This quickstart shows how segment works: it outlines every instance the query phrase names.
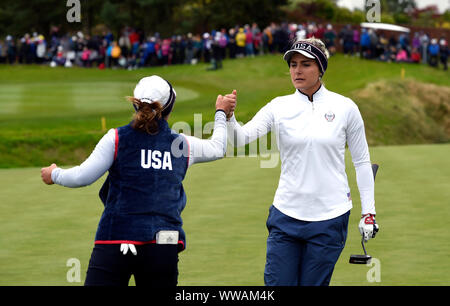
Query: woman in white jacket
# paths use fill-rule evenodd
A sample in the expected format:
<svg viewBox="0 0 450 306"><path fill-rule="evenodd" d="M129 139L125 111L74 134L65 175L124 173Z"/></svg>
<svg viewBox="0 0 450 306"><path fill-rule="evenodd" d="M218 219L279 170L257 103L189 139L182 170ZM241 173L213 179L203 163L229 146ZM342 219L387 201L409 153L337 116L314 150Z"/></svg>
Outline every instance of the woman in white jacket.
<svg viewBox="0 0 450 306"><path fill-rule="evenodd" d="M242 126L238 124L234 115L230 119L228 137L235 134L235 146L242 146L251 142L271 131L276 135L282 164L279 182L267 222L268 231L266 264L264 276L265 284L289 286L304 285L328 285L335 265L345 245L349 216L352 203L345 167L345 148L347 143L355 167L358 187L361 196L362 210L362 218L359 226L361 234L367 240L375 236L377 228L375 221L374 181L363 121L357 106L352 100L326 89L321 79L327 68L328 53L322 41L313 38L295 42L284 56L289 66L290 76L295 89L293 94L276 98L266 105L246 124ZM236 90L228 96L236 100Z"/></svg>

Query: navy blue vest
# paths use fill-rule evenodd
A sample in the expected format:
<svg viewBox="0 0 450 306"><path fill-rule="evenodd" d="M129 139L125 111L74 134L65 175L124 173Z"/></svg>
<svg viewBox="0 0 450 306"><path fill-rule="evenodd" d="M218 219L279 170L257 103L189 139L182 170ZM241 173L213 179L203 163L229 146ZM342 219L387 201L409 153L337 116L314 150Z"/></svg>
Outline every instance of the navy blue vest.
<svg viewBox="0 0 450 306"><path fill-rule="evenodd" d="M99 194L105 208L99 223L95 239L97 244L133 243L138 244L155 243L156 233L162 230L179 230L179 245L181 249L185 248L185 234L182 228L182 222L181 213L186 204L186 197L182 183L188 167L188 146L184 137L171 131L166 120L159 120L159 134L151 135L133 129L130 124L116 129L116 153L114 162L109 170L109 174ZM172 147L177 149L172 151Z"/></svg>

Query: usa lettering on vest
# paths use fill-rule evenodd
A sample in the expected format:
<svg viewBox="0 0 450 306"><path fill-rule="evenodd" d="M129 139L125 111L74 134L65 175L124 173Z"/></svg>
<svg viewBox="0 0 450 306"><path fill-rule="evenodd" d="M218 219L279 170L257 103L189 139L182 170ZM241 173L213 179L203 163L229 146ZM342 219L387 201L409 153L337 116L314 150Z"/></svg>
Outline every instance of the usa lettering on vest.
<svg viewBox="0 0 450 306"><path fill-rule="evenodd" d="M141 152L141 164L142 168L147 169L154 168L152 169L172 170L172 165L171 156L170 152L165 152L163 153L157 150L148 150L142 149Z"/></svg>

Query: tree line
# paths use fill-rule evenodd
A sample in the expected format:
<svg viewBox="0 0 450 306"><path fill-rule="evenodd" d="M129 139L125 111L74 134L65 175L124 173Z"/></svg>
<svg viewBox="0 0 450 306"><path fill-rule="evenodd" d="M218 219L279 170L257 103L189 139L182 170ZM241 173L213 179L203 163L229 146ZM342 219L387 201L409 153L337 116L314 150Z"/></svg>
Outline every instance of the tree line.
<svg viewBox="0 0 450 306"><path fill-rule="evenodd" d="M116 34L125 26L141 29L146 32L157 32L164 36L192 32L203 32L213 28L228 28L237 24L243 24L255 22L259 24L267 24L279 21L285 17L283 9L287 4L289 0L170 0L79 0L81 12L81 22L68 22L66 16L70 8L65 0L2 0L0 4L0 36L11 35L16 36L31 32L36 32L46 34L50 32L51 27L58 27L62 32L81 31L88 33L95 31L98 25L103 25Z"/></svg>
<svg viewBox="0 0 450 306"><path fill-rule="evenodd" d="M153 33L157 32L164 36L192 33L201 33L214 29L229 28L240 25L256 23L263 28L273 22L304 22L313 20L323 22L356 24L366 21L366 11L375 0L367 0L368 7L364 10L352 10L337 6L337 0L69 0L0 0L0 39L7 35L17 36L34 32L49 34L52 27L58 27L61 32L83 31L85 33L99 32L101 28L107 28L117 35L124 26L129 26L147 33ZM381 8L381 22L427 26L432 26L436 21L431 12L417 13L415 0L377 0ZM66 15L72 2L79 2L81 22L68 22ZM450 24L450 9L439 17L442 23Z"/></svg>

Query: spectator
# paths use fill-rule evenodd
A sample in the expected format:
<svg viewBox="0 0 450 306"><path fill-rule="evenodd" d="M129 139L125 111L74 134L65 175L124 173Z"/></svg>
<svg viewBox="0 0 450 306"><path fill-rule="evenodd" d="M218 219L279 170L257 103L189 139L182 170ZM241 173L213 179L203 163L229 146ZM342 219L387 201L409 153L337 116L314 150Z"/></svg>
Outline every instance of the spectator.
<svg viewBox="0 0 450 306"><path fill-rule="evenodd" d="M264 53L273 53L273 39L272 30L270 26L269 26L264 29L263 34L262 40L263 42Z"/></svg>
<svg viewBox="0 0 450 306"><path fill-rule="evenodd" d="M185 60L186 50L185 52L186 46L186 40L184 35L179 35L177 36L178 56L178 62L176 63L183 64Z"/></svg>
<svg viewBox="0 0 450 306"><path fill-rule="evenodd" d="M129 39L129 37L128 30L123 30L118 42L118 46L120 47L121 51L121 55L125 56L123 57L128 57L129 53L131 49L131 43Z"/></svg>
<svg viewBox="0 0 450 306"><path fill-rule="evenodd" d="M390 61L390 55L389 48L385 48L387 49L384 49L382 53L380 55L378 59L379 61L388 62Z"/></svg>
<svg viewBox="0 0 450 306"><path fill-rule="evenodd" d="M360 46L360 34L357 28L353 29L353 50L352 54L359 54Z"/></svg>
<svg viewBox="0 0 450 306"><path fill-rule="evenodd" d="M194 38L194 63L197 63L200 58L201 60L202 54L201 56L203 45L203 43L201 38L199 34L197 34Z"/></svg>
<svg viewBox="0 0 450 306"><path fill-rule="evenodd" d="M378 37L375 31L371 29L369 29L370 45L371 54L371 58L375 58L378 56L377 53Z"/></svg>
<svg viewBox="0 0 450 306"><path fill-rule="evenodd" d="M221 29L220 34L218 38L218 40L220 59L222 60L226 58L226 52L228 44L228 38L227 34L226 29Z"/></svg>
<svg viewBox="0 0 450 306"><path fill-rule="evenodd" d="M81 59L83 63L83 67L90 67L90 59L91 53L90 48L89 50L87 46L85 46L82 53L81 58Z"/></svg>
<svg viewBox="0 0 450 306"><path fill-rule="evenodd" d="M407 47L409 43L408 42L407 36L403 33L402 32L399 36L399 43L401 48L405 48Z"/></svg>
<svg viewBox="0 0 450 306"><path fill-rule="evenodd" d="M367 59L370 58L370 37L368 32L365 28L364 30L363 28L360 41L360 57L363 58Z"/></svg>
<svg viewBox="0 0 450 306"><path fill-rule="evenodd" d="M209 63L211 61L212 49L212 39L211 35L207 32L203 34L203 58L205 63Z"/></svg>
<svg viewBox="0 0 450 306"><path fill-rule="evenodd" d="M104 69L106 65L105 64L107 56L106 55L107 48L107 44L106 40L102 40L99 46L98 59L100 63L98 64L99 66L102 65Z"/></svg>
<svg viewBox="0 0 450 306"><path fill-rule="evenodd" d="M137 55L139 49L139 45L140 37L138 33L134 30L131 30L131 31L128 36L128 38L131 48L131 54L133 55Z"/></svg>
<svg viewBox="0 0 450 306"><path fill-rule="evenodd" d="M249 25L245 25L244 31L246 36L245 45L245 55L248 56L254 57L253 37L253 34L251 30Z"/></svg>
<svg viewBox="0 0 450 306"><path fill-rule="evenodd" d="M118 45L116 41L113 41L111 45L111 63L113 67L117 67L119 63L118 62L121 55L121 49Z"/></svg>
<svg viewBox="0 0 450 306"><path fill-rule="evenodd" d="M444 70L447 70L447 63L449 54L449 50L447 41L443 38L441 38L439 43L440 47L439 51L440 57L440 61L443 65L444 66Z"/></svg>
<svg viewBox="0 0 450 306"><path fill-rule="evenodd" d="M301 40L306 39L306 36L307 34L304 26L300 24L300 25L297 26L296 38L297 40Z"/></svg>
<svg viewBox="0 0 450 306"><path fill-rule="evenodd" d="M192 64L192 61L194 57L194 48L193 37L192 33L188 33L186 41L185 54L185 63L188 64Z"/></svg>
<svg viewBox="0 0 450 306"><path fill-rule="evenodd" d="M9 35L6 37L7 55L8 63L11 64L12 64L16 63L17 49L14 40L13 40L11 35Z"/></svg>
<svg viewBox="0 0 450 306"><path fill-rule="evenodd" d="M275 52L284 53L288 50L290 46L289 43L289 37L288 26L285 22L279 26L276 26L274 30L273 37L274 35L274 50Z"/></svg>
<svg viewBox="0 0 450 306"><path fill-rule="evenodd" d="M253 23L251 30L253 37L253 43L254 53L255 55L259 55L263 54L262 38L262 34L261 31L256 23Z"/></svg>
<svg viewBox="0 0 450 306"><path fill-rule="evenodd" d="M333 29L332 25L330 24L329 23L326 27L326 31L324 33L324 41L325 45L329 52L330 56L335 54L336 52L335 41L336 37L336 33ZM298 40L299 36L297 33L297 38Z"/></svg>
<svg viewBox="0 0 450 306"><path fill-rule="evenodd" d="M6 49L8 48L6 48L4 43L1 39L0 42L0 64L2 64L6 62Z"/></svg>
<svg viewBox="0 0 450 306"><path fill-rule="evenodd" d="M439 46L436 38L433 38L431 41L430 45L428 46L429 60L429 64L430 66L438 68L438 64Z"/></svg>
<svg viewBox="0 0 450 306"><path fill-rule="evenodd" d="M420 37L418 32L415 32L414 35L412 42L412 48L414 48L418 50L419 50L421 44L420 43Z"/></svg>
<svg viewBox="0 0 450 306"><path fill-rule="evenodd" d="M306 38L313 38L315 34L316 30L315 24L314 23L310 23L309 25L308 23L306 34Z"/></svg>
<svg viewBox="0 0 450 306"><path fill-rule="evenodd" d="M380 34L375 50L375 58L377 58L382 54L384 53L388 46L388 41L384 36L383 34Z"/></svg>
<svg viewBox="0 0 450 306"><path fill-rule="evenodd" d="M411 62L414 63L420 63L421 59L420 53L418 49L419 48L413 48L411 54Z"/></svg>
<svg viewBox="0 0 450 306"><path fill-rule="evenodd" d="M161 46L160 52L161 56L161 64L164 65L170 65L171 63L169 60L170 55L171 57L170 50L171 40L169 39L163 39Z"/></svg>
<svg viewBox="0 0 450 306"><path fill-rule="evenodd" d="M227 45L229 54L229 58L234 59L236 56L236 33L235 28L230 28L228 34L228 43Z"/></svg>
<svg viewBox="0 0 450 306"><path fill-rule="evenodd" d="M237 51L236 53L237 57L242 57L245 55L246 39L246 35L243 28L239 28L239 32L236 35L236 41Z"/></svg>
<svg viewBox="0 0 450 306"><path fill-rule="evenodd" d="M389 57L388 61L393 62L395 62L397 58L397 48L395 46L391 45L389 47Z"/></svg>
<svg viewBox="0 0 450 306"><path fill-rule="evenodd" d="M350 25L346 25L342 30L339 35L341 42L341 43L343 46L344 55L352 55L353 53L353 32Z"/></svg>
<svg viewBox="0 0 450 306"><path fill-rule="evenodd" d="M401 48L397 54L396 57L396 62L407 62L408 60L408 56L406 50L403 48Z"/></svg>
<svg viewBox="0 0 450 306"><path fill-rule="evenodd" d="M428 63L428 53L429 37L426 33L422 33L422 34L420 37L420 41L422 53L422 60L424 64Z"/></svg>
<svg viewBox="0 0 450 306"><path fill-rule="evenodd" d="M322 24L318 24L317 28L316 28L314 33L314 37L319 39L322 40L323 40L325 31L325 29Z"/></svg>
<svg viewBox="0 0 450 306"><path fill-rule="evenodd" d="M98 47L94 49L88 49L90 50L89 55L89 67L91 67L95 64L97 67L102 61L99 55Z"/></svg>
<svg viewBox="0 0 450 306"><path fill-rule="evenodd" d="M58 46L56 55L53 60L54 64L55 62L54 66L58 65L60 66L64 66L66 62L66 58L63 46L61 45L59 46Z"/></svg>
<svg viewBox="0 0 450 306"><path fill-rule="evenodd" d="M207 69L210 70L214 70L221 69L222 67L222 57L220 43L222 35L222 33L218 31L217 31L212 41L212 53L211 66Z"/></svg>

